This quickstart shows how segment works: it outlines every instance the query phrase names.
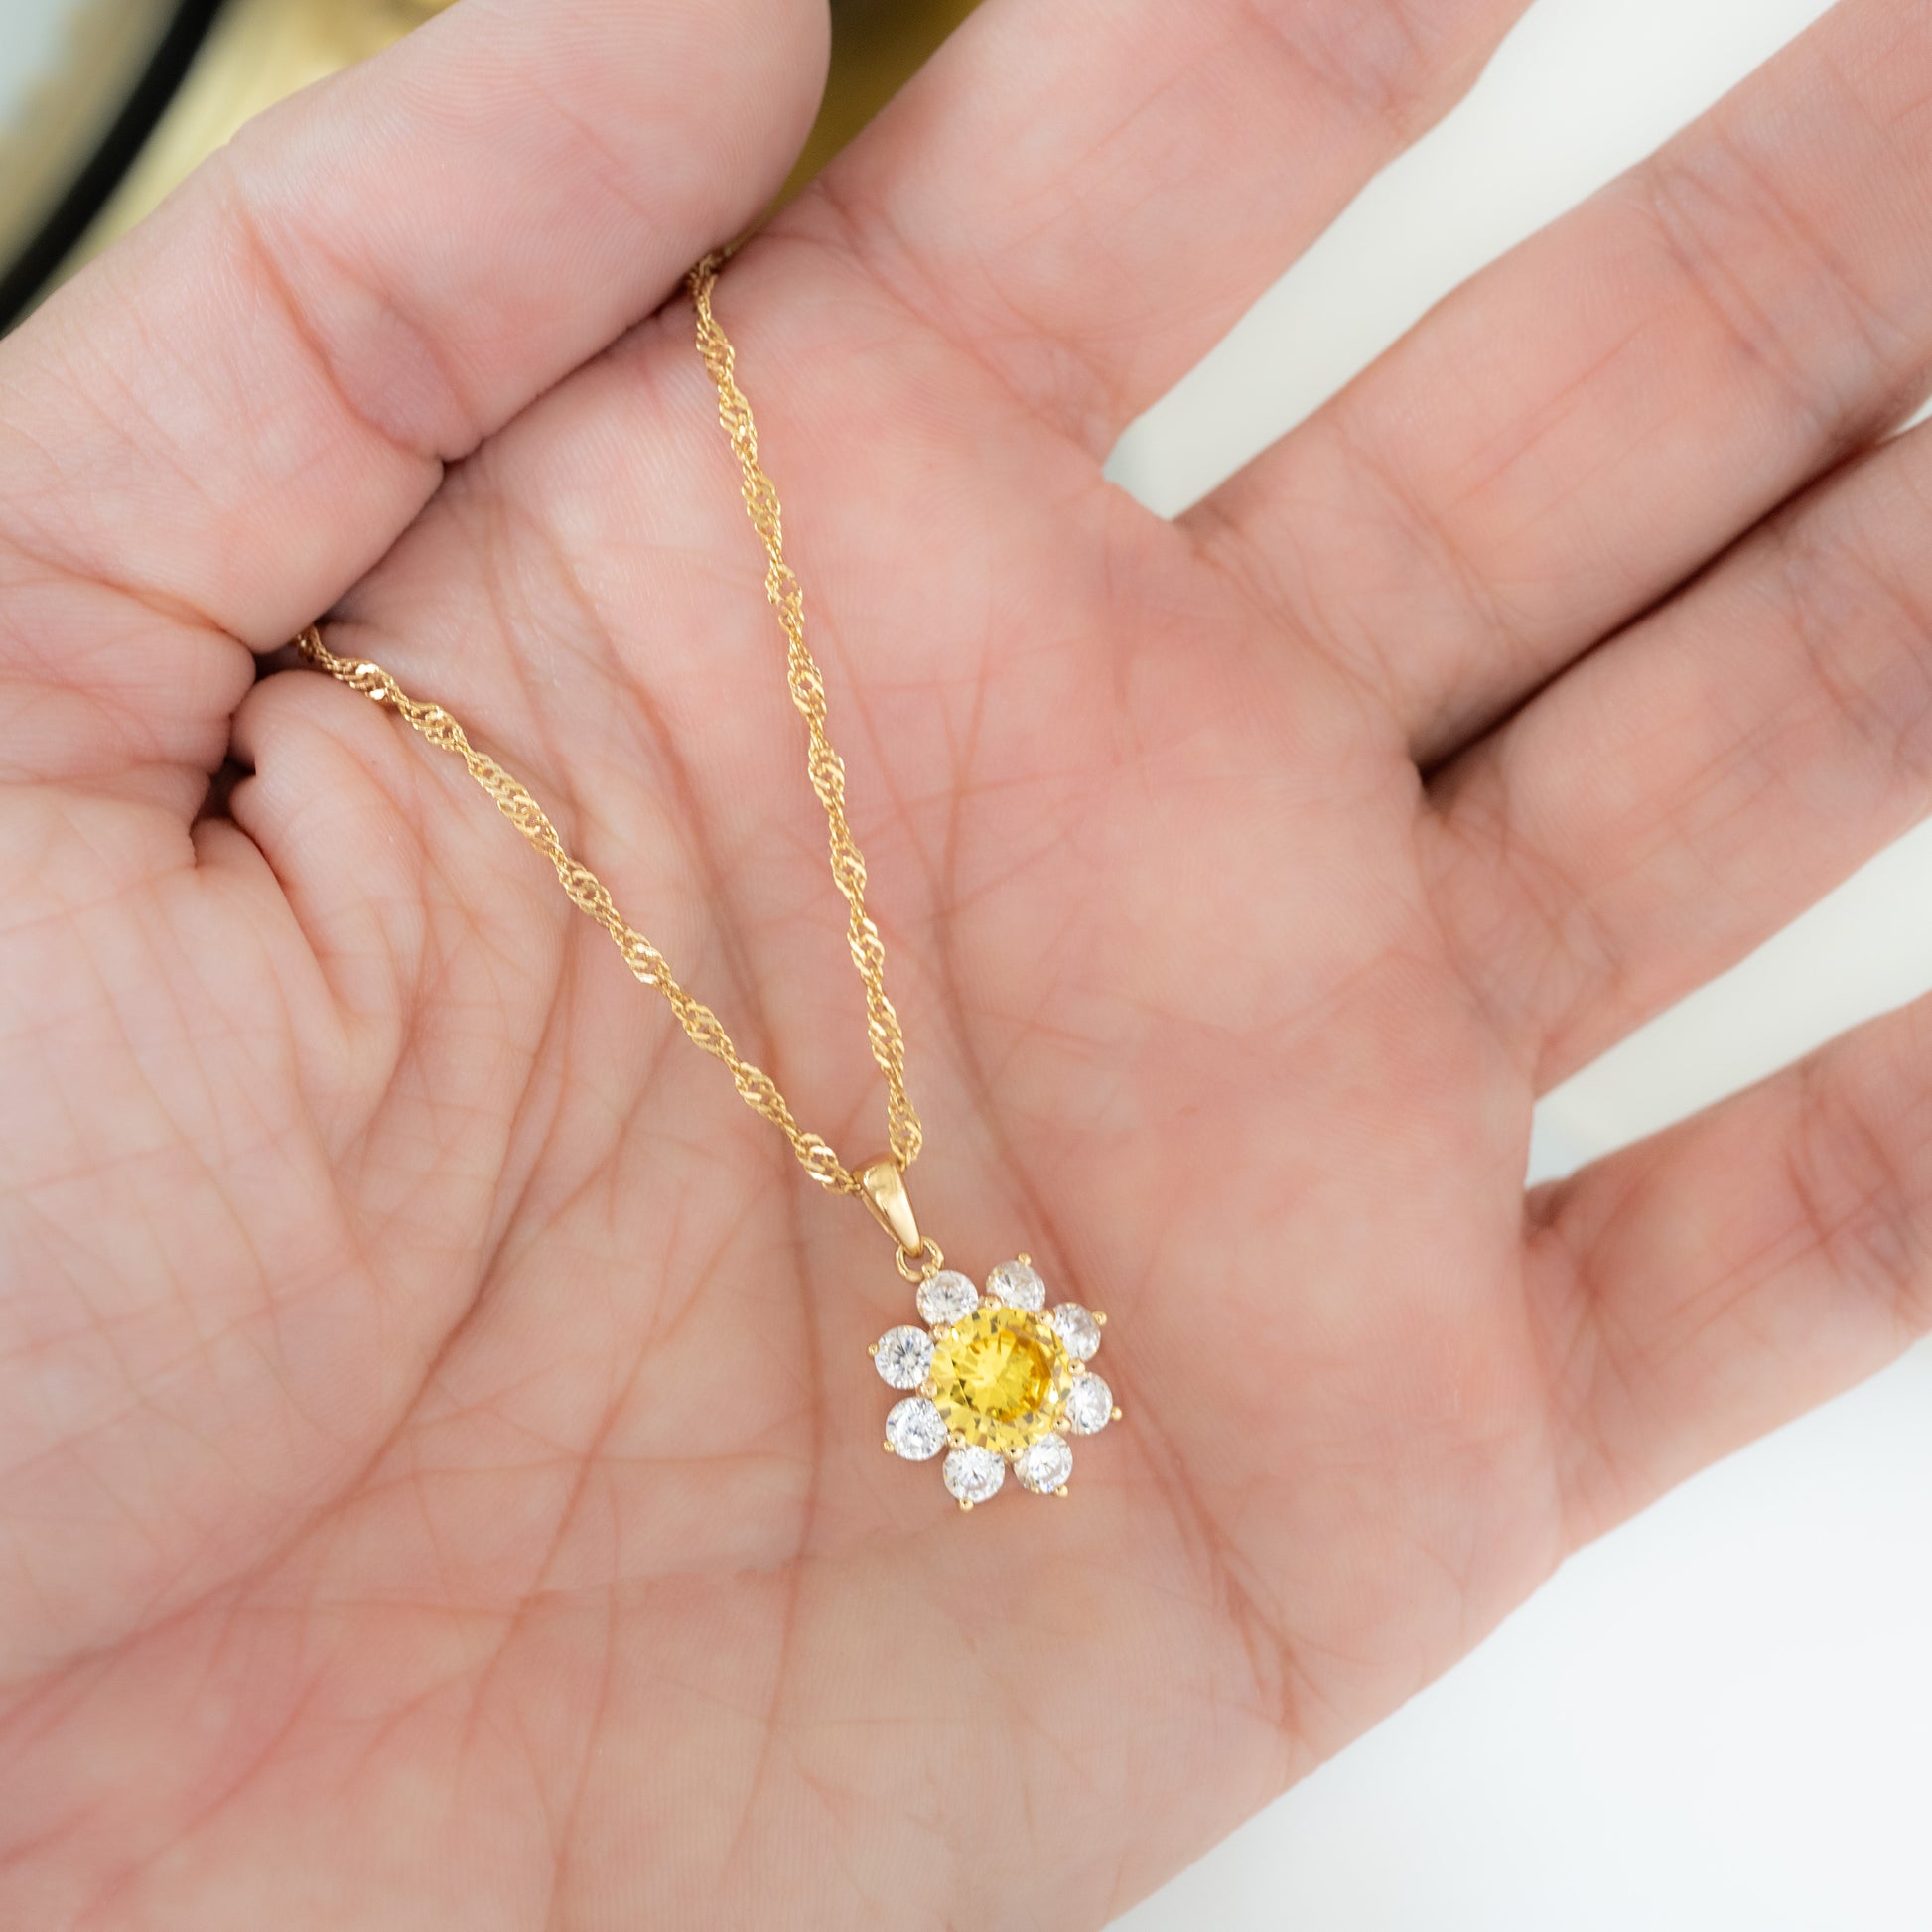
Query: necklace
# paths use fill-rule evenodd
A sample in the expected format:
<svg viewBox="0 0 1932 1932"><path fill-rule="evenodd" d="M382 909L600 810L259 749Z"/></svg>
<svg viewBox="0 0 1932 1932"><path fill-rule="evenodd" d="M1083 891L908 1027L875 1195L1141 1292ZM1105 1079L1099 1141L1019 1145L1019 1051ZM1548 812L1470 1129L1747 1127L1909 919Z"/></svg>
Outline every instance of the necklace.
<svg viewBox="0 0 1932 1932"><path fill-rule="evenodd" d="M1068 1301L1047 1310L1045 1283L1025 1252L991 1269L982 1292L966 1274L946 1267L941 1249L917 1227L903 1178L921 1148L921 1127L905 1086L903 1031L884 985L884 942L866 907L867 868L846 816L844 765L828 735L825 680L806 642L801 589L783 554L781 513L775 487L759 464L754 415L736 377L735 351L713 311L712 296L727 252L705 257L686 278L696 317L696 345L718 394L719 417L739 466L742 499L767 557L765 589L787 643L787 689L808 730L808 776L828 822L832 877L848 907L848 947L865 991L869 1043L887 1088L888 1152L849 1171L826 1140L802 1127L771 1076L741 1055L717 1016L682 986L657 948L622 917L604 882L572 856L548 816L522 782L474 744L443 706L412 697L378 663L336 655L312 624L294 642L304 659L398 715L433 746L454 754L501 813L551 865L568 898L608 933L634 978L662 995L691 1042L725 1066L745 1103L781 1132L810 1178L829 1191L859 1198L894 1241L896 1268L914 1289L918 1322L892 1327L869 1350L881 1379L902 1395L887 1415L884 1448L903 1459L923 1462L944 1451L943 1483L965 1510L994 1496L1011 1468L1026 1490L1065 1496L1073 1458L1068 1438L1095 1434L1121 1415L1107 1383L1087 1366L1100 1344L1105 1315Z"/></svg>

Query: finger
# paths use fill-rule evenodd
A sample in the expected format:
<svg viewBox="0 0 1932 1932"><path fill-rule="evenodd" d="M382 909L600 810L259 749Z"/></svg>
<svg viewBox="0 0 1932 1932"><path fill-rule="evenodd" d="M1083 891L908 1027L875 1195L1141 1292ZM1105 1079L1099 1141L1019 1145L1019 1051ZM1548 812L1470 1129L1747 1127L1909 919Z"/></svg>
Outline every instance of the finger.
<svg viewBox="0 0 1932 1932"><path fill-rule="evenodd" d="M589 0L564 8L527 0L466 0L381 56L268 113L210 161L135 234L74 280L0 347L0 543L71 577L99 580L260 645L284 638L328 605L381 554L455 459L664 298L687 263L754 213L780 177L809 123L822 65L823 9L798 0Z"/></svg>
<svg viewBox="0 0 1932 1932"><path fill-rule="evenodd" d="M1769 937L1932 807L1932 666L1926 655L1932 597L1932 430L1919 429L1819 486L1651 619L1570 671L1525 710L1447 768L1433 789L1440 811L1422 833L1445 923L1484 1001L1547 1088Z"/></svg>
<svg viewBox="0 0 1932 1932"><path fill-rule="evenodd" d="M1879 0L1849 0L1658 156L1472 281L1348 390L1196 509L1191 527L1296 627L1330 640L1385 695L1422 762L1435 761L1506 711L1580 652L1650 605L1822 469L1903 416L1925 389L1932 348L1932 127L1919 109L1932 85L1932 13Z"/></svg>
<svg viewBox="0 0 1932 1932"><path fill-rule="evenodd" d="M1178 379L1371 178L1458 98L1526 0L1087 0L1065 6L995 0L968 22L893 107L836 165L790 218L836 230L922 315L972 346L1027 402L1103 453L1128 421Z"/></svg>
<svg viewBox="0 0 1932 1932"><path fill-rule="evenodd" d="M1558 1463L1572 1546L1599 1534L1696 1470L1876 1371L1932 1325L1932 1008L1923 1002L1838 1040L1808 1062L1679 1128L1612 1157L1535 1197L1528 1279L1530 1309L1547 1361Z"/></svg>

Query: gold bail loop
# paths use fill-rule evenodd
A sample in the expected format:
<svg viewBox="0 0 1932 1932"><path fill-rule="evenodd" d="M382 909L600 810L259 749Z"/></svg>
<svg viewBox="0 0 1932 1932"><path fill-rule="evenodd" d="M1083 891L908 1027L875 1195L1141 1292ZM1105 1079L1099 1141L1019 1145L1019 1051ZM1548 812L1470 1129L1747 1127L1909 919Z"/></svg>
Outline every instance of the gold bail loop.
<svg viewBox="0 0 1932 1932"><path fill-rule="evenodd" d="M902 1173L895 1159L889 1155L875 1159L858 1170L857 1176L867 1205L882 1227L893 1237L906 1262L918 1262L925 1248L908 1196Z"/></svg>

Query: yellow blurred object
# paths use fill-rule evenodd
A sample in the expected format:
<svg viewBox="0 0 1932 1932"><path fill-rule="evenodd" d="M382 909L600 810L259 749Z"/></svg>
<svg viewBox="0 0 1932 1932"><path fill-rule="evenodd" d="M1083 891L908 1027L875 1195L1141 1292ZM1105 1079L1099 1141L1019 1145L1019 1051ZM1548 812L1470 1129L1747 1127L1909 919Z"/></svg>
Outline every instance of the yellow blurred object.
<svg viewBox="0 0 1932 1932"><path fill-rule="evenodd" d="M814 126L780 200L788 199L868 124L974 9L979 0L833 0L832 58L825 95Z"/></svg>
<svg viewBox="0 0 1932 1932"><path fill-rule="evenodd" d="M247 119L309 83L372 54L447 5L452 0L228 0L166 112L130 169L53 280L58 281L138 221L207 155L226 141ZM977 0L834 0L832 65L819 117L784 193L791 195L862 128L972 10Z"/></svg>
<svg viewBox="0 0 1932 1932"><path fill-rule="evenodd" d="M55 278L60 280L146 215L205 157L227 141L248 119L311 82L373 54L449 4L452 0L228 0L175 97L132 166Z"/></svg>

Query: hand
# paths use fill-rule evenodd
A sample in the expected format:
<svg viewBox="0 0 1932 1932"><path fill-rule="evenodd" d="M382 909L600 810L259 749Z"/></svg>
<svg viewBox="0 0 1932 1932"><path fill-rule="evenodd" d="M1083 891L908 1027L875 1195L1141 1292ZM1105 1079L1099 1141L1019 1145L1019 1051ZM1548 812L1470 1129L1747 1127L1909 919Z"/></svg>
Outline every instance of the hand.
<svg viewBox="0 0 1932 1932"><path fill-rule="evenodd" d="M888 1460L867 1345L910 1301L859 1207L819 1195L451 760L326 678L257 661L328 606L331 640L444 702L550 805L571 843L849 1162L878 1151L883 1117L770 615L677 276L761 206L811 115L824 23L794 2L471 4L266 119L0 348L0 1922L52 1927L1075 1927L1118 1911L1449 1665L1577 1547L1696 1468L1878 1366L1927 1324L1932 1047L1906 1012L1710 1115L1525 1199L1521 1175L1535 1095L1778 927L1927 806L1930 443L1877 440L1919 396L1932 344L1932 20L1854 0L1700 128L1460 293L1340 398L1173 525L1101 481L1110 442L1473 74L1516 0L988 6L886 118L729 269L718 299L784 501L929 1136L912 1187L924 1224L973 1273L1025 1246L1056 1290L1111 1311L1106 1365L1127 1419L1079 1454L1068 1503L1012 1495L962 1520L932 1470Z"/></svg>

